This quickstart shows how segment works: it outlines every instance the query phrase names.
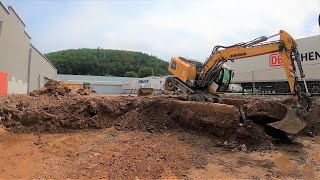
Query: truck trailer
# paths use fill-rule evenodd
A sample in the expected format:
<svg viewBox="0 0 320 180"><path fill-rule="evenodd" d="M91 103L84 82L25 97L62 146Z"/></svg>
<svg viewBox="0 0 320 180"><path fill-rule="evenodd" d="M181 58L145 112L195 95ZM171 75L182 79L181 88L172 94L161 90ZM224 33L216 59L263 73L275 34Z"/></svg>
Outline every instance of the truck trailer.
<svg viewBox="0 0 320 180"><path fill-rule="evenodd" d="M290 93L289 85L286 79L285 73L283 68L283 64L280 57L279 53L274 53L253 57L245 58L238 61L230 62L226 63L234 69L234 76L231 83L241 85L242 89L246 89L259 90L262 92L286 93ZM299 53L302 63L303 68L306 76L307 86L310 92L311 93L316 94L320 93L320 35L318 35L295 40L297 41ZM299 80L299 85L304 92L303 82Z"/></svg>

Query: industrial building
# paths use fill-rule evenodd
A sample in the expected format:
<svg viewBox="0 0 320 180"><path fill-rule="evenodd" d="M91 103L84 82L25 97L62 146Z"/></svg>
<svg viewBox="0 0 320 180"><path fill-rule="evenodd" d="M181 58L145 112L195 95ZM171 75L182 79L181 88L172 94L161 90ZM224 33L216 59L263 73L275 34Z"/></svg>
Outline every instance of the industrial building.
<svg viewBox="0 0 320 180"><path fill-rule="evenodd" d="M164 78L154 77L141 78L119 77L95 76L57 74L57 69L52 64L35 46L31 44L31 38L25 30L26 25L16 12L10 5L7 9L0 1L0 94L27 94L34 90L43 88L44 83L50 79L62 80L68 82L72 82L81 85L85 82L90 82L91 90L97 93L104 94L113 94L136 93L138 89L144 87L153 88L157 91L161 90L164 82Z"/></svg>
<svg viewBox="0 0 320 180"><path fill-rule="evenodd" d="M57 70L45 56L35 47L31 43L31 38L25 30L26 26L23 21L12 7L6 8L0 1L0 73L0 94L26 94L32 91L43 87L44 83L49 79L55 79L57 74Z"/></svg>
<svg viewBox="0 0 320 180"><path fill-rule="evenodd" d="M122 87L123 83L132 81L133 80L137 78L123 77L102 76L81 75L76 75L58 74L57 76L57 80L74 83L78 85L82 85L85 82L90 84L90 90L100 94L120 94L124 93L122 89Z"/></svg>
<svg viewBox="0 0 320 180"><path fill-rule="evenodd" d="M102 76L81 75L77 75L57 74L57 80L74 83L78 85L82 85L85 82L90 84L90 90L99 94L136 94L139 88L154 88L155 92L159 92L163 89L163 85L165 81L165 77L148 77L142 78L124 77Z"/></svg>

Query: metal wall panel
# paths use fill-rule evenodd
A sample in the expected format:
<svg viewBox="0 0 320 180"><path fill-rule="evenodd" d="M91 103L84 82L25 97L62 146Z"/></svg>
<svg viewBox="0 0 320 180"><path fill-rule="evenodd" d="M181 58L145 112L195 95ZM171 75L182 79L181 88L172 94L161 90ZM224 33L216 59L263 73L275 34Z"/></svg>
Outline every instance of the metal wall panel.
<svg viewBox="0 0 320 180"><path fill-rule="evenodd" d="M101 85L94 84L92 85L91 83L91 89L92 91L96 91L96 93L103 94L123 94L122 85L105 85L101 84Z"/></svg>
<svg viewBox="0 0 320 180"><path fill-rule="evenodd" d="M30 91L32 91L43 87L45 83L45 79L56 79L57 71L51 64L51 63L47 61L47 60L35 47L31 46L31 62L29 87Z"/></svg>

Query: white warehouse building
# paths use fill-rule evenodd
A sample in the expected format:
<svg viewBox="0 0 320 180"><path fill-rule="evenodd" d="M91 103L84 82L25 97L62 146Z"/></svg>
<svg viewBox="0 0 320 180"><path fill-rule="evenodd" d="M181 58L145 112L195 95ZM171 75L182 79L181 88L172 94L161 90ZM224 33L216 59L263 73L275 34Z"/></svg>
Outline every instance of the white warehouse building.
<svg viewBox="0 0 320 180"><path fill-rule="evenodd" d="M83 75L75 75L61 74L57 74L57 80L62 81L74 83L81 86L84 82L90 84L90 90L95 92L99 94L136 94L139 88L153 88L155 92L159 92L160 93L163 89L163 85L165 81L165 77L153 77L155 76L142 78L126 77L101 76Z"/></svg>
<svg viewBox="0 0 320 180"><path fill-rule="evenodd" d="M43 87L43 86L48 79L55 79L57 74L57 70L45 56L35 47L31 43L31 38L25 30L26 25L11 6L7 8L0 2L0 94L26 94L32 91Z"/></svg>

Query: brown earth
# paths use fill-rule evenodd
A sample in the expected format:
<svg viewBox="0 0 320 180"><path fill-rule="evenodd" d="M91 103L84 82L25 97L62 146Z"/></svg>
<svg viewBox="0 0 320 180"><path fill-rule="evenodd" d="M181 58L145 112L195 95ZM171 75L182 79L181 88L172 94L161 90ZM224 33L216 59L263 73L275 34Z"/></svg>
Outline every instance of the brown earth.
<svg viewBox="0 0 320 180"><path fill-rule="evenodd" d="M63 96L71 94L71 90L70 90L60 82L55 80L49 80L49 81L45 83L44 88L39 90L35 90L30 93L31 96L40 96L44 95L49 96Z"/></svg>
<svg viewBox="0 0 320 180"><path fill-rule="evenodd" d="M256 124L257 120L265 121L266 116L274 120L283 117L281 98L270 101L256 101L259 99L241 98L246 100L243 110L248 119L244 122L237 106L218 104L179 101L175 98L165 97L114 97L92 96L87 97L79 96L66 97L62 96L46 96L34 97L14 95L0 98L0 111L1 121L4 127L0 129L0 179L45 179L89 179L137 179L176 179L224 179L228 178L237 179L272 179L276 178L309 179L319 178L320 162L318 137L309 137L317 134L320 120L319 100L314 102L312 111L308 117L308 126L304 131L286 144L281 144L266 133L265 126ZM269 111L273 107L277 107L277 111Z"/></svg>
<svg viewBox="0 0 320 180"><path fill-rule="evenodd" d="M198 133L204 133L218 137L223 141L229 141L232 148L245 144L248 149L262 149L272 147L272 140L261 125L257 125L250 120L242 121L242 117L238 108L232 105L209 103L180 101L173 98L155 97L107 97L59 96L54 97L48 96L33 97L16 95L0 99L0 111L3 125L12 131L18 133L55 133L68 132L83 129L98 129L114 127L118 130L132 131L135 130L153 132L162 132L167 130L190 129ZM246 117L255 121L264 121L268 122L282 119L285 116L286 108L276 103L260 101L261 102L248 102L242 107ZM277 107L275 111L273 107Z"/></svg>
<svg viewBox="0 0 320 180"><path fill-rule="evenodd" d="M44 134L40 135L26 134L16 134L9 132L0 132L0 179L138 179L254 179L320 179L320 154L318 150L320 148L319 137L299 137L294 144L277 145L273 151L228 151L216 145L216 139L183 131L171 131L152 133L141 131L118 131L114 127L102 130L55 134Z"/></svg>

